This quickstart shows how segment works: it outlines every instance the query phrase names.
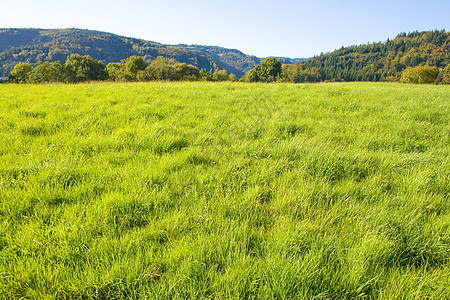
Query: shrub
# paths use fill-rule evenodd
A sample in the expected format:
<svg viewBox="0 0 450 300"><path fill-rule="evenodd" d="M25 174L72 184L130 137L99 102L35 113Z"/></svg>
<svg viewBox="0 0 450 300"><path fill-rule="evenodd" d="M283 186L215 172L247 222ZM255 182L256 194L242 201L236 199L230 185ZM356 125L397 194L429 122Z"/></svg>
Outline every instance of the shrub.
<svg viewBox="0 0 450 300"><path fill-rule="evenodd" d="M11 72L9 76L9 80L12 82L17 83L26 83L28 80L29 75L32 71L32 67L27 63L18 63Z"/></svg>
<svg viewBox="0 0 450 300"><path fill-rule="evenodd" d="M424 66L410 67L406 69L405 70L402 75L400 81L403 83L428 84L432 84L435 83L438 75L438 71L437 67L433 67L426 65Z"/></svg>

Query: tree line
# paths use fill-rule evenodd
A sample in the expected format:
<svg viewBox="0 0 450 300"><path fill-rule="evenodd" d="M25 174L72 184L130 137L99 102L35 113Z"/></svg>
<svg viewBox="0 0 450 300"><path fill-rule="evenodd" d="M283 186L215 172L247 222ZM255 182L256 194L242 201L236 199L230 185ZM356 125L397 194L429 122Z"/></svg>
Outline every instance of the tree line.
<svg viewBox="0 0 450 300"><path fill-rule="evenodd" d="M296 64L282 64L276 63L274 58L267 59L246 74L241 80L249 82L266 82L279 81L297 83L369 81L382 81L410 83L431 83L448 84L450 80L450 33L442 30L420 32L416 31L408 34L402 33L392 40L388 40L384 43L376 43L342 48L333 52L321 55Z"/></svg>
<svg viewBox="0 0 450 300"><path fill-rule="evenodd" d="M178 81L197 81L201 80L210 81L236 81L236 76L224 70L220 70L213 73L202 70L195 66L184 63L177 62L173 59L159 57L148 63L142 57L132 56L125 60L119 63L110 63L106 65L101 61L96 60L88 55L82 56L78 54L73 54L68 56L66 61L63 65L60 61L48 62L39 62L34 66L27 63L17 63L9 75L9 81L13 83L74 83L94 81L111 81L122 82L145 81L159 80Z"/></svg>
<svg viewBox="0 0 450 300"><path fill-rule="evenodd" d="M265 59L253 69L244 75L241 81L250 82L290 82L294 83L303 82L322 82L321 78L320 69L316 68L304 68L304 64L283 65L273 57L270 57ZM384 81L394 82L397 81L404 83L429 84L450 84L450 64L443 68L439 68L435 66L421 65L407 68L401 73L399 77L393 76L386 77Z"/></svg>
<svg viewBox="0 0 450 300"><path fill-rule="evenodd" d="M382 81L412 83L433 83L448 84L450 80L450 33L443 30L402 33L392 40L388 40L384 43L375 43L364 45L347 47L294 64L283 64L274 57L269 57L263 60L240 79L245 82L290 82L295 83L312 82L371 81ZM235 74L229 74L223 70L212 72L206 71L193 65L179 62L172 58L166 58L159 56L154 59L149 59L144 56L132 56L119 63L110 63L106 65L101 61L94 59L88 55L83 56L76 54L68 56L66 61L63 65L59 61L49 62L37 62L36 64L20 63L15 66L9 76L10 82L25 83L102 81L106 80L123 82L136 81L166 80L175 81L196 80L219 81L229 80L233 81L237 80Z"/></svg>
<svg viewBox="0 0 450 300"><path fill-rule="evenodd" d="M226 70L220 70L213 73L204 70L200 70L195 66L177 62L173 59L158 57L147 64L142 57L132 56L120 63L110 63L106 65L102 62L94 59L87 55L83 56L75 54L69 56L64 64L58 62L38 62L34 67L27 63L18 63L9 76L9 81L15 83L73 83L95 81L108 81L123 82L164 80L169 81L237 81L235 74L228 74ZM253 69L246 73L240 80L244 82L321 82L320 70L316 68L305 68L304 64L282 65L275 57L268 57ZM406 83L430 84L434 83L443 84L450 84L450 64L443 68L426 65L421 65L413 67L408 67L398 76L387 76L384 81L398 81Z"/></svg>
<svg viewBox="0 0 450 300"><path fill-rule="evenodd" d="M150 61L160 56L172 58L179 62L194 65L201 69L213 72L224 68L229 72L237 74L228 68L227 64L221 64L209 57L204 53L198 50L162 44L144 40L124 37L108 33L88 30L72 29L0 29L0 76L7 76L18 62L27 62L34 66L40 61L60 61L63 65L68 55L76 53L83 56L88 55L94 59L102 61L106 64L113 62L119 62L131 56L140 56L146 61Z"/></svg>
<svg viewBox="0 0 450 300"><path fill-rule="evenodd" d="M402 33L395 38L382 43L373 43L364 45L345 47L330 53L322 54L309 60L296 64L283 66L283 74L290 82L328 82L371 81L407 81L402 76L407 69L411 68L428 66L433 68L437 78L450 63L450 32L434 30L421 32L415 31L408 34Z"/></svg>

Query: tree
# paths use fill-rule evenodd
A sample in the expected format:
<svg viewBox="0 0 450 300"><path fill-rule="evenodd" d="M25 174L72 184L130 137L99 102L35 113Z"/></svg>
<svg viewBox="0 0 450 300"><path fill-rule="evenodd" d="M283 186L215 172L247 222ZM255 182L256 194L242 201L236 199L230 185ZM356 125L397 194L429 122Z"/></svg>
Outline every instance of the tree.
<svg viewBox="0 0 450 300"><path fill-rule="evenodd" d="M425 66L407 67L404 71L401 77L400 81L404 83L428 84L435 83L439 72L437 67L433 67L426 65Z"/></svg>
<svg viewBox="0 0 450 300"><path fill-rule="evenodd" d="M149 64L145 70L147 74L147 76L153 80L176 80L176 72L173 66L177 63L174 59L170 59L159 56Z"/></svg>
<svg viewBox="0 0 450 300"><path fill-rule="evenodd" d="M32 70L32 67L27 63L18 63L13 69L9 75L9 79L11 82L18 83L24 83L28 82L29 78L29 75Z"/></svg>
<svg viewBox="0 0 450 300"><path fill-rule="evenodd" d="M225 81L229 80L229 76L226 70L220 70L213 73L213 80L216 81Z"/></svg>
<svg viewBox="0 0 450 300"><path fill-rule="evenodd" d="M242 82L259 82L260 80L260 79L255 69L252 69L244 75L241 79Z"/></svg>
<svg viewBox="0 0 450 300"><path fill-rule="evenodd" d="M145 70L146 67L146 63L144 61L142 57L132 56L126 60L124 67L124 71L123 78L127 81L136 81L138 72L141 71Z"/></svg>
<svg viewBox="0 0 450 300"><path fill-rule="evenodd" d="M303 77L304 65L302 64L283 64L282 67L282 71L283 77L288 79L290 82L297 83L304 82L304 75Z"/></svg>
<svg viewBox="0 0 450 300"><path fill-rule="evenodd" d="M445 69L444 67L443 73L441 75L442 77L440 82L438 83L441 84L450 84L450 65L448 65Z"/></svg>
<svg viewBox="0 0 450 300"><path fill-rule="evenodd" d="M121 81L125 79L123 79L124 68L124 64L120 63L109 63L106 67L106 72L107 70L109 80L117 81Z"/></svg>
<svg viewBox="0 0 450 300"><path fill-rule="evenodd" d="M49 64L50 69L50 73L51 81L54 82L64 82L65 80L66 75L64 66L62 65L60 61L54 61Z"/></svg>
<svg viewBox="0 0 450 300"><path fill-rule="evenodd" d="M253 69L246 73L241 80L245 82L257 82L259 81L264 82L271 82L275 81L279 79L281 75L282 69L281 63L274 57L266 58L258 65Z"/></svg>
<svg viewBox="0 0 450 300"><path fill-rule="evenodd" d="M54 62L38 62L36 66L32 70L29 75L29 82L35 83L52 82L63 82L65 78L65 71L63 65L58 61Z"/></svg>
<svg viewBox="0 0 450 300"><path fill-rule="evenodd" d="M35 67L32 70L29 75L29 82L33 83L50 82L51 80L51 75L50 66L48 62L43 62L39 61Z"/></svg>
<svg viewBox="0 0 450 300"><path fill-rule="evenodd" d="M108 76L105 65L102 62L94 60L94 59L87 55L85 56L81 56L77 54L73 54L68 57L64 66L66 70L67 80L69 82L76 82L91 81L106 80Z"/></svg>
<svg viewBox="0 0 450 300"><path fill-rule="evenodd" d="M267 82L271 82L276 81L279 77L282 71L281 64L275 57L266 57L261 63L261 64L255 67L255 70L260 80L260 81Z"/></svg>
<svg viewBox="0 0 450 300"><path fill-rule="evenodd" d="M191 81L198 80L199 76L199 69L196 67L192 65L188 65L184 63L178 63L174 65L174 67L176 74L176 80L184 80Z"/></svg>
<svg viewBox="0 0 450 300"><path fill-rule="evenodd" d="M397 82L398 80L399 79L395 76L388 76L384 78L384 81L389 82Z"/></svg>
<svg viewBox="0 0 450 300"><path fill-rule="evenodd" d="M208 81L212 81L213 79L211 72L208 72L203 69L202 68L199 72L199 80Z"/></svg>

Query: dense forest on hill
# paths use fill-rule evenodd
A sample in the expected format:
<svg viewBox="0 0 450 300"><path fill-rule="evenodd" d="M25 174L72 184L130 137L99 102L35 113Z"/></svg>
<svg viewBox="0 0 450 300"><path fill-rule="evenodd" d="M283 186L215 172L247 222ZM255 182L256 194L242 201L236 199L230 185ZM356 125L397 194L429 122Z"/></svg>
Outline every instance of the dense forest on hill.
<svg viewBox="0 0 450 300"><path fill-rule="evenodd" d="M219 63L218 64L221 68L228 71L241 77L244 73L249 71L262 62L263 59L258 57L254 56L247 55L242 52L238 50L214 46L190 45L176 45L185 49L197 51L208 56L212 60ZM307 60L306 58L295 58L277 57L278 61L283 64L292 64Z"/></svg>
<svg viewBox="0 0 450 300"><path fill-rule="evenodd" d="M215 46L189 45L176 45L179 47L192 51L199 52L205 55L213 61L217 62L221 68L239 76L240 78L246 72L250 70L260 63L262 59L255 56L247 55L238 50L231 49Z"/></svg>
<svg viewBox="0 0 450 300"><path fill-rule="evenodd" d="M103 32L75 29L42 30L38 29L0 29L0 77L7 77L18 63L26 63L35 68L42 62L60 62L64 64L69 56L75 54L89 57L106 65L110 63L124 63L131 57L139 57L146 63L134 71L131 77L125 74L129 71L121 71L121 75L109 73L109 79L122 81L137 80L141 81L167 79L172 80L182 78L211 80L214 73L220 78L225 79L230 74L249 82L260 81L269 82L273 81L300 82L379 81L398 81L415 83L450 82L450 33L443 30L401 33L391 40L356 46L343 47L335 51L308 59L295 59L278 57L270 61L269 65L263 66L264 60L255 56L247 55L237 50L214 46L184 45L170 46L138 39L129 38ZM137 76L137 71L143 71L149 64L158 60L164 64L171 60L177 63L199 68L193 76L184 74L184 69L180 75L166 74L161 75L162 70L148 72L142 76ZM67 78L59 77L58 81L67 82ZM198 71L204 72L197 76ZM38 82L42 79L39 74ZM25 80L33 82L37 80Z"/></svg>
<svg viewBox="0 0 450 300"><path fill-rule="evenodd" d="M250 56L236 50L210 46L191 46L183 45L171 46L139 39L129 38L109 33L96 31L75 29L56 29L52 30L34 29L0 29L0 76L7 77L16 64L23 63L36 64L40 61L60 61L64 63L67 57L72 54L87 55L106 64L113 62L119 62L133 56L140 56L146 61L152 61L159 56L195 66L206 71L213 72L220 70L225 70L239 77L259 63L261 59L254 56ZM286 62L295 62L289 59L283 58Z"/></svg>
<svg viewBox="0 0 450 300"><path fill-rule="evenodd" d="M123 37L116 35L103 32L73 29L43 30L39 29L8 29L4 30L0 30L0 65L2 76L7 76L17 63L23 62L34 64L40 61L60 61L64 63L68 55L73 54L88 55L94 59L103 61L105 63L114 62L118 62L131 56L136 55L143 57L146 60L152 60L159 56L173 58L177 61L195 65L201 69L212 70L218 68L214 62L204 55L178 47L169 46L143 40Z"/></svg>
<svg viewBox="0 0 450 300"><path fill-rule="evenodd" d="M284 76L293 82L347 81L391 81L398 80L406 68L426 65L443 69L450 63L450 32L434 30L430 31L403 33L391 40L364 45L345 47L330 53L320 55L309 60L293 65L283 66Z"/></svg>

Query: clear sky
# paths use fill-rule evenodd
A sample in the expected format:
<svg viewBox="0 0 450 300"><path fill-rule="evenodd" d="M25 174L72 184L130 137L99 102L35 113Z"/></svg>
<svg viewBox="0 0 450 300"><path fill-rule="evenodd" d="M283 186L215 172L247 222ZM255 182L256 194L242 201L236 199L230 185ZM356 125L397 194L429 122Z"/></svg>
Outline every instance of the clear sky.
<svg viewBox="0 0 450 300"><path fill-rule="evenodd" d="M262 57L270 56L309 57L334 50L340 47L382 41L394 37L400 32L440 29L450 30L450 0L396 0L360 1L348 0L336 1L326 0L304 1L282 0L275 1L233 0L221 1L193 0L189 1L177 0L89 0L0 0L0 28L76 28L96 30L168 44L189 44L214 45L241 50L245 53Z"/></svg>

